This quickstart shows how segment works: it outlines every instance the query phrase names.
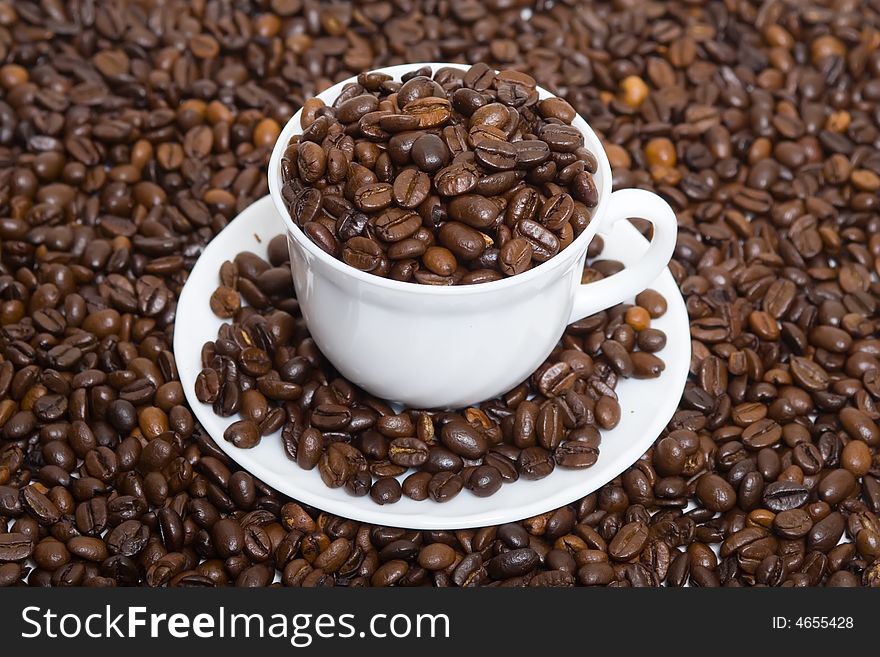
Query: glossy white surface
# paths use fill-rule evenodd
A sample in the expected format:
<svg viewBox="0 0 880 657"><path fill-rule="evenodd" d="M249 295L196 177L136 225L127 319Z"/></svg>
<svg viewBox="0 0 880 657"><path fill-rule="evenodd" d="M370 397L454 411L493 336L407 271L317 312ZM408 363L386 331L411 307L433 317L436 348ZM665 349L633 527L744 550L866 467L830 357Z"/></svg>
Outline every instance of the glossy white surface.
<svg viewBox="0 0 880 657"><path fill-rule="evenodd" d="M281 195L280 160L292 135L301 133L300 112L296 113L282 131L269 164L269 192L286 226L297 295L310 331L321 350L344 376L377 396L421 408L461 407L495 397L521 382L547 357L568 323L619 302L645 288L667 264L672 254L677 228L675 216L664 199L644 190L621 190L611 194L611 167L598 137L579 115L573 123L584 135L586 147L596 156L600 166L594 178L601 198L590 225L569 247L547 262L523 274L500 281L472 286L434 287L394 281L358 271L322 251L292 222ZM653 242L642 258L625 271L597 284L579 285L587 246L596 232L606 233L616 221L630 217L642 217L655 223ZM330 106L345 85L356 80L352 77L318 95ZM396 78L423 65L421 63L377 69ZM464 65L429 63L436 70L441 67L468 68ZM541 98L552 94L539 88Z"/></svg>
<svg viewBox="0 0 880 657"><path fill-rule="evenodd" d="M269 239L283 232L283 223L267 196L245 210L209 244L197 262L179 299L173 349L186 396L199 421L223 450L243 468L281 492L326 511L365 522L419 529L450 529L481 526L507 522L535 515L571 502L597 489L636 461L652 444L676 409L686 379L690 358L689 325L684 303L670 273L666 269L650 286L662 293L668 301L668 313L652 323L668 335L667 347L659 354L666 362L666 371L657 380L622 380L617 388L622 408L621 424L611 432L604 432L598 463L590 469L579 471L557 469L551 476L539 481L521 481L504 486L494 497L478 498L465 490L448 503L416 502L405 498L393 505L378 506L368 498L353 498L342 489L325 488L316 471L304 471L287 459L281 445L280 433L264 438L258 447L244 451L224 441L223 431L235 418L216 417L211 407L196 400L193 389L196 376L201 369L200 354L203 343L214 340L222 321L210 312L209 297L218 284L219 265L246 249L265 257ZM629 265L637 263L648 244L628 222L619 222L605 242L603 257L618 259Z"/></svg>

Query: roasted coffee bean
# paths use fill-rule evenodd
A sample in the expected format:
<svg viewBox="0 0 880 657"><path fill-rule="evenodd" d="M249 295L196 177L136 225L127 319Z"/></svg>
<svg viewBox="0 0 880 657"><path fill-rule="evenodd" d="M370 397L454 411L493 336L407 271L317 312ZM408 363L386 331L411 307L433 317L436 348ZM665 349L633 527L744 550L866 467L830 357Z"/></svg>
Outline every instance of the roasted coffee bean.
<svg viewBox="0 0 880 657"><path fill-rule="evenodd" d="M479 257L486 249L486 243L482 234L473 228L463 223L454 221L448 221L441 226L438 236L439 243L447 248L457 257L465 261L472 261Z"/></svg>
<svg viewBox="0 0 880 657"><path fill-rule="evenodd" d="M520 454L517 463L517 468L520 475L525 479L534 480L543 478L551 474L556 465L552 455L543 448L538 446L533 446L525 448Z"/></svg>
<svg viewBox="0 0 880 657"><path fill-rule="evenodd" d="M815 523L807 536L807 548L811 550L816 550L820 552L826 552L837 545L845 529L845 522L843 516L838 512L832 512L824 518Z"/></svg>
<svg viewBox="0 0 880 657"><path fill-rule="evenodd" d="M537 417L536 430L538 438L538 442L544 449L552 451L559 445L563 438L565 432L563 416L563 412L558 404L550 402L544 405L539 412Z"/></svg>
<svg viewBox="0 0 880 657"><path fill-rule="evenodd" d="M649 328L638 333L637 340L637 345L642 352L653 353L660 351L666 346L666 335L661 331L657 329L653 329ZM640 352L636 352L630 356L634 358L636 354Z"/></svg>
<svg viewBox="0 0 880 657"><path fill-rule="evenodd" d="M493 466L489 465L482 465L474 469L466 480L465 485L475 495L479 497L487 497L497 492L500 488L503 482L502 476L499 470Z"/></svg>
<svg viewBox="0 0 880 657"><path fill-rule="evenodd" d="M350 479L346 482L345 486L348 493L356 497L361 497L366 496L370 492L372 484L372 476L370 472L366 471L359 471Z"/></svg>
<svg viewBox="0 0 880 657"><path fill-rule="evenodd" d="M797 508L805 504L809 497L809 490L803 485L787 481L777 481L769 484L765 487L763 497L763 502L768 509L777 513Z"/></svg>
<svg viewBox="0 0 880 657"><path fill-rule="evenodd" d="M394 202L402 208L411 209L417 208L428 196L430 192L431 184L430 178L423 172L412 169L405 169L395 178L392 189Z"/></svg>
<svg viewBox="0 0 880 657"><path fill-rule="evenodd" d="M419 229L421 222L419 215L415 212L392 208L378 217L373 224L373 228L378 237L386 242L398 242L410 237Z"/></svg>
<svg viewBox="0 0 880 657"><path fill-rule="evenodd" d="M0 562L5 562L24 561L31 555L34 549L34 542L32 538L21 533L4 533L0 535Z"/></svg>
<svg viewBox="0 0 880 657"><path fill-rule="evenodd" d="M428 483L428 493L432 500L441 503L446 502L455 497L461 490L463 486L463 481L459 475L448 471L441 471L433 475Z"/></svg>
<svg viewBox="0 0 880 657"><path fill-rule="evenodd" d="M498 579L504 579L521 575L529 572L538 564L539 560L538 554L530 548L526 547L505 552L489 560L486 564L486 570L490 577Z"/></svg>
<svg viewBox="0 0 880 657"><path fill-rule="evenodd" d="M516 238L507 241L501 248L499 256L499 264L502 272L506 275L510 276L521 273L531 267L531 263L533 251L532 245L526 240L521 238Z"/></svg>
<svg viewBox="0 0 880 657"><path fill-rule="evenodd" d="M494 140L484 140L477 144L474 149L475 160L485 167L490 170L505 170L512 169L518 164L518 150L515 145L507 142L493 139Z"/></svg>
<svg viewBox="0 0 880 657"><path fill-rule="evenodd" d="M663 360L646 350L634 352L630 354L630 358L633 368L633 377L643 379L651 379L659 377L665 369L665 364Z"/></svg>
<svg viewBox="0 0 880 657"><path fill-rule="evenodd" d="M819 499L832 505L838 504L856 492L856 481L854 475L846 469L840 468L831 471L820 481L817 490Z"/></svg>
<svg viewBox="0 0 880 657"><path fill-rule="evenodd" d="M648 528L643 522L633 522L625 525L618 531L611 542L608 546L609 556L618 561L627 561L638 555L642 550L646 543L648 538Z"/></svg>
<svg viewBox="0 0 880 657"><path fill-rule="evenodd" d="M526 240L532 248L534 261L543 262L550 259L558 253L560 249L560 243L557 236L537 222L529 219L523 219L516 224L514 232L515 236Z"/></svg>
<svg viewBox="0 0 880 657"><path fill-rule="evenodd" d="M596 403L595 408L595 412L596 420L602 428L608 429L612 429L619 423L621 415L621 411L619 403L614 399L606 395L602 395Z"/></svg>
<svg viewBox="0 0 880 657"><path fill-rule="evenodd" d="M432 543L421 548L418 554L418 562L420 566L430 571L439 571L444 570L450 566L455 562L457 556L455 550L449 545L442 543Z"/></svg>
<svg viewBox="0 0 880 657"><path fill-rule="evenodd" d="M536 139L524 140L526 139L512 143L516 152L516 164L524 168L529 169L533 168L543 163L549 159L551 155L550 147L546 141Z"/></svg>
<svg viewBox="0 0 880 657"><path fill-rule="evenodd" d="M696 492L697 496L700 501L707 509L717 512L724 512L728 511L734 507L736 503L736 493L731 485L723 478L714 474L706 474L697 481Z"/></svg>
<svg viewBox="0 0 880 657"><path fill-rule="evenodd" d="M480 431L469 424L459 420L453 420L443 425L441 432L441 442L453 453L465 458L474 459L482 457L488 449L488 443Z"/></svg>
<svg viewBox="0 0 880 657"><path fill-rule="evenodd" d="M237 447L247 449L255 447L260 441L261 437L261 433L257 424L251 420L241 420L231 424L224 432L224 439L230 442Z"/></svg>
<svg viewBox="0 0 880 657"><path fill-rule="evenodd" d="M429 271L438 276L450 276L455 273L458 263L453 252L444 247L432 246L425 249L422 259L424 265Z"/></svg>
<svg viewBox="0 0 880 657"><path fill-rule="evenodd" d="M434 446L429 449L428 457L423 467L426 472L434 473L444 471L457 472L461 470L463 466L463 461L461 457L454 453L442 447Z"/></svg>
<svg viewBox="0 0 880 657"><path fill-rule="evenodd" d="M589 468L597 462L599 457L599 451L598 447L579 441L570 440L563 443L556 447L553 453L556 464L563 468L576 469L582 469Z"/></svg>
<svg viewBox="0 0 880 657"><path fill-rule="evenodd" d="M219 317L224 318L231 318L240 307L241 301L239 293L233 289L222 285L215 290L210 299L210 305L212 312Z"/></svg>
<svg viewBox="0 0 880 657"><path fill-rule="evenodd" d="M219 556L226 558L239 554L244 549L245 535L244 530L238 522L231 518L224 518L216 523L213 528L212 533L213 544Z"/></svg>
<svg viewBox="0 0 880 657"><path fill-rule="evenodd" d="M20 496L22 509L36 520L42 525L50 525L54 524L60 520L62 513L54 503L44 494L34 486L30 485L21 489Z"/></svg>
<svg viewBox="0 0 880 657"><path fill-rule="evenodd" d="M614 369L621 375L625 377L631 376L634 372L634 368L632 360L625 347L615 340L606 340L601 345L602 351Z"/></svg>
<svg viewBox="0 0 880 657"><path fill-rule="evenodd" d="M411 159L422 172L433 173L445 166L449 163L450 154L446 144L440 137L434 134L429 133L420 135L413 143L410 153Z"/></svg>
<svg viewBox="0 0 880 657"><path fill-rule="evenodd" d="M322 479L326 485L332 488L340 487L346 483L365 463L363 455L353 447L345 443L331 442L319 461L318 468Z"/></svg>
<svg viewBox="0 0 880 657"><path fill-rule="evenodd" d="M875 422L873 422L868 414L859 409L847 407L840 410L840 422L844 429L852 439L864 441L868 446L876 448L880 445L880 429Z"/></svg>
<svg viewBox="0 0 880 657"><path fill-rule="evenodd" d="M428 446L422 441L415 438L397 438L392 440L388 448L388 457L391 462L404 467L417 467L423 464L427 460L429 451Z"/></svg>
<svg viewBox="0 0 880 657"><path fill-rule="evenodd" d="M429 494L429 485L432 478L432 473L425 471L420 471L410 475L402 482L402 491L404 495L416 501L421 501L427 499Z"/></svg>
<svg viewBox="0 0 880 657"><path fill-rule="evenodd" d="M313 469L318 463L324 448L324 439L319 431L311 427L303 431L298 441L296 451L296 461L299 466L304 469L309 470Z"/></svg>
<svg viewBox="0 0 880 657"><path fill-rule="evenodd" d="M372 486L370 490L370 495L374 502L381 505L388 504L392 504L400 500L402 493L401 485L394 477L380 477Z"/></svg>
<svg viewBox="0 0 880 657"><path fill-rule="evenodd" d="M473 194L463 194L452 199L448 206L448 214L450 218L478 229L486 229L494 226L501 208L489 198Z"/></svg>
<svg viewBox="0 0 880 657"><path fill-rule="evenodd" d="M777 533L785 538L794 539L800 538L806 535L812 527L813 522L808 513L802 509L793 509L777 513L773 519L773 528Z"/></svg>
<svg viewBox="0 0 880 657"><path fill-rule="evenodd" d="M342 259L347 264L362 271L371 271L380 265L382 258L382 250L378 243L368 238L356 236L347 241L344 246L342 252Z"/></svg>

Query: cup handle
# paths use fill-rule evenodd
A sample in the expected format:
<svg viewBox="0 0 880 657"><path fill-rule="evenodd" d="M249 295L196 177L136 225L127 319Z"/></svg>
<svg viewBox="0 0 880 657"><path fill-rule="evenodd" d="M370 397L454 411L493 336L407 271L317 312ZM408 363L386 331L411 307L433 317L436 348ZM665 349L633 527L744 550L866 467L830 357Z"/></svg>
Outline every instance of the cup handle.
<svg viewBox="0 0 880 657"><path fill-rule="evenodd" d="M644 218L653 224L653 238L648 249L637 263L610 277L577 287L569 324L631 298L645 289L652 283L671 259L677 237L677 219L670 205L659 196L649 191L634 188L615 191L610 196L608 214L599 229L598 233L609 234L617 222L632 217Z"/></svg>

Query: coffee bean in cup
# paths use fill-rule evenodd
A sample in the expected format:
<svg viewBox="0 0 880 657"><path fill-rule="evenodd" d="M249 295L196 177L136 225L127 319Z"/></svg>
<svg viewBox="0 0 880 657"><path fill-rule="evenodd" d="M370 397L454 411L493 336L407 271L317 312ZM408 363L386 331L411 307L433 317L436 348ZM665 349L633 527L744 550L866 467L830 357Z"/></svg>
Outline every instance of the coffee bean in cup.
<svg viewBox="0 0 880 657"><path fill-rule="evenodd" d="M583 134L571 124L577 113L561 97L538 99L536 80L525 72L510 70L495 71L481 62L466 70L425 67L408 72L400 82L381 72L363 72L354 83L346 86L331 107L311 98L308 112L302 113L302 133L292 137L281 161L282 195L293 220L318 247L355 269L400 281L432 285L480 284L523 273L558 254L584 230L598 201L595 157L585 148ZM219 309L235 303L234 298L219 289L213 304Z"/></svg>

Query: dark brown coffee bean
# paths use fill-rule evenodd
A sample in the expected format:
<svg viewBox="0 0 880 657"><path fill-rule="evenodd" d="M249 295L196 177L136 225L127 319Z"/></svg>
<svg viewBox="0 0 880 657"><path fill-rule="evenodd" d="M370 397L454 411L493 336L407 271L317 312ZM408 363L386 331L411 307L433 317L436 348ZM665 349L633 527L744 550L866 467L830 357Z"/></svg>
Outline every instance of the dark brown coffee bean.
<svg viewBox="0 0 880 657"><path fill-rule="evenodd" d="M871 447L876 447L880 446L880 430L877 426L865 412L854 408L847 407L840 410L840 421L845 431L855 440L861 440Z"/></svg>
<svg viewBox="0 0 880 657"><path fill-rule="evenodd" d="M354 194L354 202L359 209L368 212L375 212L386 208L393 202L393 194L392 187L389 183L378 182L359 187Z"/></svg>
<svg viewBox="0 0 880 657"><path fill-rule="evenodd" d="M536 552L530 548L527 547L505 552L489 560L486 564L486 570L491 577L498 579L504 579L524 574L530 571L537 565L539 558Z"/></svg>
<svg viewBox="0 0 880 657"><path fill-rule="evenodd" d="M550 148L546 141L536 140L522 140L513 143L516 153L516 163L524 168L529 169L540 165L549 159L551 155Z"/></svg>
<svg viewBox="0 0 880 657"><path fill-rule="evenodd" d="M299 145L297 152L297 169L299 174L306 183L314 183L324 175L327 159L325 153L321 146L313 142L305 141Z"/></svg>
<svg viewBox="0 0 880 657"><path fill-rule="evenodd" d="M432 446L429 450L428 457L423 467L425 471L433 473L445 471L459 472L463 466L463 461L460 456L447 449L437 446Z"/></svg>
<svg viewBox="0 0 880 657"><path fill-rule="evenodd" d="M374 502L381 505L388 504L392 504L400 500L402 492L400 483L394 477L380 477L372 486L370 490L370 495Z"/></svg>
<svg viewBox="0 0 880 657"><path fill-rule="evenodd" d="M565 431L563 415L559 405L551 402L544 405L538 413L536 424L536 429L539 445L547 450L552 451L559 445L563 438Z"/></svg>
<svg viewBox="0 0 880 657"><path fill-rule="evenodd" d="M323 250L331 256L336 257L339 250L338 243L331 231L327 227L320 223L315 221L310 221L303 224L303 230L309 238ZM240 284L243 295L244 293L244 286Z"/></svg>
<svg viewBox="0 0 880 657"><path fill-rule="evenodd" d="M833 512L817 522L810 531L807 537L807 547L811 550L816 550L820 552L826 552L837 545L845 529L845 522L843 516L838 512Z"/></svg>
<svg viewBox="0 0 880 657"><path fill-rule="evenodd" d="M726 480L719 476L714 474L708 474L701 477L697 482L696 493L700 501L705 507L714 512L724 512L728 511L734 507L736 503L736 493L733 488Z"/></svg>
<svg viewBox="0 0 880 657"><path fill-rule="evenodd" d="M648 528L643 522L632 522L625 525L615 534L614 538L608 546L609 556L618 561L627 561L638 555L644 547L648 538Z"/></svg>
<svg viewBox="0 0 880 657"><path fill-rule="evenodd" d="M322 456L318 464L319 472L323 481L328 487L335 488L343 486L356 472L364 467L365 463L363 455L353 447L345 443L331 442Z"/></svg>
<svg viewBox="0 0 880 657"><path fill-rule="evenodd" d="M800 538L806 535L812 527L813 523L809 515L805 510L799 509L792 509L776 514L773 520L773 528L777 533L785 538L794 539Z"/></svg>
<svg viewBox="0 0 880 657"><path fill-rule="evenodd" d="M430 96L415 99L408 103L402 108L404 113L418 118L420 128L432 128L445 124L451 117L451 102L445 98L441 98Z"/></svg>
<svg viewBox="0 0 880 657"><path fill-rule="evenodd" d="M476 429L469 424L458 420L454 420L444 424L441 433L441 442L454 453L465 458L476 459L482 457L488 449L488 444L484 436Z"/></svg>
<svg viewBox="0 0 880 657"><path fill-rule="evenodd" d="M831 471L820 481L817 490L819 499L833 505L838 504L855 492L856 486L856 480L852 473L845 469L840 468Z"/></svg>
<svg viewBox="0 0 880 657"><path fill-rule="evenodd" d="M452 251L444 247L433 246L426 249L423 255L422 259L425 266L429 271L438 276L451 276L457 269L458 263Z"/></svg>
<svg viewBox="0 0 880 657"><path fill-rule="evenodd" d="M224 432L224 439L230 442L237 447L247 449L255 447L260 441L261 437L261 433L257 424L251 420L241 420L231 424Z"/></svg>
<svg viewBox="0 0 880 657"><path fill-rule="evenodd" d="M448 471L442 471L434 474L428 483L428 493L432 500L441 503L446 502L455 497L460 492L463 487L463 481L459 475Z"/></svg>
<svg viewBox="0 0 880 657"><path fill-rule="evenodd" d="M526 239L516 238L507 241L501 248L499 256L499 263L502 271L505 275L512 276L523 272L530 268L533 255L533 247Z"/></svg>
<svg viewBox="0 0 880 657"><path fill-rule="evenodd" d="M405 169L395 178L392 190L395 203L403 208L414 209L420 205L428 196L430 192L430 180L426 174L414 169Z"/></svg>
<svg viewBox="0 0 880 657"><path fill-rule="evenodd" d="M429 451L428 446L418 438L397 438L392 440L388 448L388 457L394 464L406 467L417 467L423 464L427 460Z"/></svg>
<svg viewBox="0 0 880 657"><path fill-rule="evenodd" d="M432 478L432 473L425 471L420 471L410 475L403 481L402 488L403 494L416 501L421 501L427 499L429 494L429 485Z"/></svg>
<svg viewBox="0 0 880 657"><path fill-rule="evenodd" d="M443 139L434 134L428 133L420 136L413 142L410 154L411 159L422 172L431 173L435 172L449 164L450 154L447 146Z"/></svg>
<svg viewBox="0 0 880 657"><path fill-rule="evenodd" d="M392 208L377 218L373 226L376 233L381 239L387 242L397 242L412 236L418 230L421 225L421 219L415 212L396 209Z"/></svg>
<svg viewBox="0 0 880 657"><path fill-rule="evenodd" d="M543 478L551 474L556 465L551 454L541 447L534 446L525 448L520 454L517 463L517 468L520 475L525 479L534 480Z"/></svg>
<svg viewBox="0 0 880 657"><path fill-rule="evenodd" d="M543 262L550 259L559 252L560 246L558 238L551 232L538 223L529 219L525 219L517 222L514 233L518 237L525 240L531 245L533 252L533 259L538 262Z"/></svg>
<svg viewBox="0 0 880 657"><path fill-rule="evenodd" d="M495 140L484 140L475 146L474 151L475 160L488 169L493 170L506 170L514 168L518 162L518 150L515 145L505 141Z"/></svg>
<svg viewBox="0 0 880 657"><path fill-rule="evenodd" d="M457 257L466 261L474 260L481 255L486 248L486 243L481 233L471 227L459 222L450 221L442 225L439 234L439 242L451 251Z"/></svg>
<svg viewBox="0 0 880 657"><path fill-rule="evenodd" d="M805 504L809 496L809 491L802 485L791 482L783 481L771 483L765 486L763 500L766 507L772 511L779 513L780 512L797 508Z"/></svg>
<svg viewBox="0 0 880 657"><path fill-rule="evenodd" d="M31 555L34 549L34 542L32 538L20 533L4 533L0 535L0 562L7 562L24 561Z"/></svg>
<svg viewBox="0 0 880 657"><path fill-rule="evenodd" d="M478 497L486 497L490 496L499 490L503 482L501 474L499 470L493 466L489 465L482 465L474 469L466 481L464 485Z"/></svg>
<svg viewBox="0 0 880 657"><path fill-rule="evenodd" d="M583 135L574 127L562 124L551 123L547 123L538 131L538 135L542 140L546 142L552 151L563 152L572 152L583 146Z"/></svg>
<svg viewBox="0 0 880 657"><path fill-rule="evenodd" d="M596 403L595 410L596 420L602 428L608 429L612 429L620 422L621 412L620 406L616 400L604 394Z"/></svg>

